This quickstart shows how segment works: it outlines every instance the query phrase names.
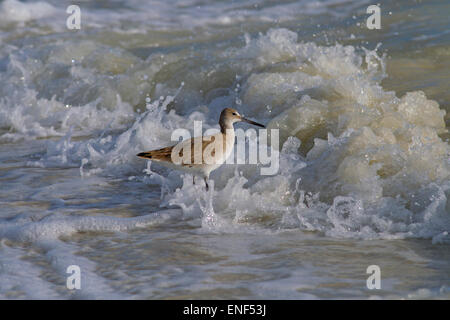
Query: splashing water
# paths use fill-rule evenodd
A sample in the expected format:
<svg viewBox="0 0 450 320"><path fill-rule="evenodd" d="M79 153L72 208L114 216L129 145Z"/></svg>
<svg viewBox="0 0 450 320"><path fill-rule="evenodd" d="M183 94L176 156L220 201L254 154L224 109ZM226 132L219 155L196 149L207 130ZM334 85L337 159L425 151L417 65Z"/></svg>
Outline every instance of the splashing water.
<svg viewBox="0 0 450 320"><path fill-rule="evenodd" d="M64 29L65 12L56 1L25 3L9 0L0 3L0 124L0 176L3 185L0 200L0 298L44 297L67 298L193 298L197 297L316 298L368 296L364 290L354 289L356 280L346 273L358 274L374 256L380 264L411 268L405 289L395 280L399 275L386 270L385 297L445 296L448 291L445 264L450 236L450 148L447 137L445 92L421 91L427 80L391 91L392 72L401 77L400 65L408 66L410 57L392 58L382 52L389 41L358 44L353 36L344 41L328 29L327 40L313 39L310 30L292 27L296 10L305 12L313 19L340 19L364 5L355 1L324 1L314 5L308 1L275 5L265 1L256 1L260 9L244 9L236 4L207 4L201 9L190 3L176 7L157 1L150 12L135 0L122 7L120 1L98 11L95 4L83 11L86 23L76 39ZM193 129L194 121L202 121L203 129L218 128L217 118L224 106L235 106L247 116L280 131L280 171L274 176L260 176L260 165L224 165L212 173L209 192L199 178L194 185L191 176L137 158L136 153L174 144L169 137L176 128ZM73 295L63 288L66 264L80 264L92 285ZM449 50L444 46L435 50L445 65ZM430 57L413 61L434 71ZM357 33L352 26L340 26L342 33ZM427 278L427 284L415 282ZM238 156L248 161L248 154Z"/></svg>

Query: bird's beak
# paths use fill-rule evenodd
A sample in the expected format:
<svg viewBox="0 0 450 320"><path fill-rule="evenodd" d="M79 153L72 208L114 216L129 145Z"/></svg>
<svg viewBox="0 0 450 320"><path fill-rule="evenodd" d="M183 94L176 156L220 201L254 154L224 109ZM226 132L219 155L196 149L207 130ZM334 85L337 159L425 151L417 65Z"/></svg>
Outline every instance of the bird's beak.
<svg viewBox="0 0 450 320"><path fill-rule="evenodd" d="M250 120L243 117L241 117L241 121L246 122L250 124L252 124L260 127L265 128L265 126L256 122Z"/></svg>

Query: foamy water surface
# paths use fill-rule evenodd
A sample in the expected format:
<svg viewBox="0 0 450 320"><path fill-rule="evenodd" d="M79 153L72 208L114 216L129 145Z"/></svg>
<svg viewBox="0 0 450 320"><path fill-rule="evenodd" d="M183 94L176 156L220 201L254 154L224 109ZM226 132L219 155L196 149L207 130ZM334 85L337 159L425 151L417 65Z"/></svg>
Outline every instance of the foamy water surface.
<svg viewBox="0 0 450 320"><path fill-rule="evenodd" d="M0 297L4 299L106 299L223 299L450 298L450 150L449 141L450 61L449 4L444 1L381 1L382 30L368 30L365 24L368 1L337 0L265 1L81 1L81 31L66 29L66 9L71 1L29 1L5 0L0 2ZM272 129L280 129L280 171L274 176L263 176L258 165L225 165L213 172L209 193L199 183L192 185L192 177L135 157L139 152L173 144L169 139L174 128L193 129L194 120L203 120L203 129L218 128L217 120L223 107L232 107ZM82 290L66 289L67 266L79 265L82 273ZM379 265L382 277L382 290L367 290L368 265Z"/></svg>

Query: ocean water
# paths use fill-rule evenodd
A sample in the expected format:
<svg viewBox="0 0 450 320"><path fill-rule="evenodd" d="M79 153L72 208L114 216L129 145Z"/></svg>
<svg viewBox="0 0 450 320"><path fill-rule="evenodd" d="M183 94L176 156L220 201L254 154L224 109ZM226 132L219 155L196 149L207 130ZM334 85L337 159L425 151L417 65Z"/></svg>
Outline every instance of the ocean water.
<svg viewBox="0 0 450 320"><path fill-rule="evenodd" d="M137 0L81 1L81 30L66 29L68 0L28 1L4 0L0 2L0 299L380 299L450 299L450 46L449 1L381 1L381 30L368 30L366 25L368 1L348 0L141 1ZM203 129L218 128L217 118L224 107L232 107L280 133L279 173L269 176L259 175L261 165L224 165L211 174L211 188L207 193L202 184L192 184L192 177L135 157L139 152L173 144L170 139L173 129L192 129L195 120L203 121ZM68 265L80 266L81 289L69 290L66 285ZM381 289L367 289L369 265L378 265L381 271Z"/></svg>

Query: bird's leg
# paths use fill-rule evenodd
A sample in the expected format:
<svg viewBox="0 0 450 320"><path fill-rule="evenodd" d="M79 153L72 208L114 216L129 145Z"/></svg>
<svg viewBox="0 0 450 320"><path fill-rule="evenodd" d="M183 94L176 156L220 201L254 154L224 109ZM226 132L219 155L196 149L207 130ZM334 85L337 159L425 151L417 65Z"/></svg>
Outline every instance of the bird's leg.
<svg viewBox="0 0 450 320"><path fill-rule="evenodd" d="M210 190L209 189L209 186L207 180L209 178L205 177L204 178L204 179L206 187L206 191Z"/></svg>
<svg viewBox="0 0 450 320"><path fill-rule="evenodd" d="M195 175L193 175L193 185L195 185Z"/></svg>

